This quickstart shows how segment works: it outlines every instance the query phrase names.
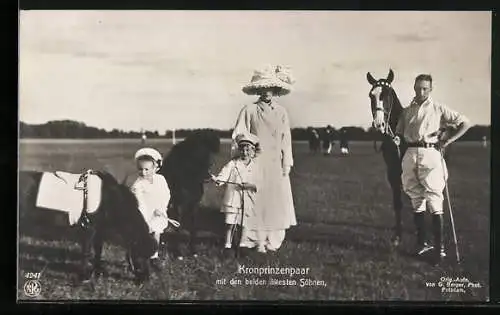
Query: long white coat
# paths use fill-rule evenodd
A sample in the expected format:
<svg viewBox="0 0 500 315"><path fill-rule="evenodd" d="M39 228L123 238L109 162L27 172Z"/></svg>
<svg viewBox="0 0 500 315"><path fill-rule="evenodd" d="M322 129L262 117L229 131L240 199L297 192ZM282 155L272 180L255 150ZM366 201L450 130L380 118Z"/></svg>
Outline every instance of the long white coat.
<svg viewBox="0 0 500 315"><path fill-rule="evenodd" d="M262 214L262 226L260 230L270 231L287 229L291 226L296 225L296 217L289 176L283 176L283 166L293 166L293 159L290 126L286 109L273 101L271 106L262 104L258 102L244 106L240 112L236 122L232 137L233 141L237 135L243 133L250 133L255 135L259 138L262 151L259 155L259 164L262 174L261 185L258 189L256 197L255 211Z"/></svg>

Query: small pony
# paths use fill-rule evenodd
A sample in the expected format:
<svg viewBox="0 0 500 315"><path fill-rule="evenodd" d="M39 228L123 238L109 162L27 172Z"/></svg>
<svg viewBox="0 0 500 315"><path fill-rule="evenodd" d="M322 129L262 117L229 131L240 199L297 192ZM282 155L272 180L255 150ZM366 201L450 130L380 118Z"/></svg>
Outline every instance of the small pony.
<svg viewBox="0 0 500 315"><path fill-rule="evenodd" d="M165 158L159 173L163 175L167 182L171 193L171 197L169 207L169 217L179 222L181 227L185 227L189 232L189 249L191 254L196 255L196 235L197 229L196 220L200 202L203 196L204 190L204 183L210 179L210 175L209 170L213 163L213 159L220 149L220 138L216 131L208 130L200 130L192 133L182 141L173 146L171 150ZM179 233L169 233L169 240L168 244L173 256L182 259L183 256L180 250L180 237Z"/></svg>
<svg viewBox="0 0 500 315"><path fill-rule="evenodd" d="M73 174L64 172L19 171L19 229L22 234L42 225L45 229L60 225L59 217L66 212L69 219L65 224L78 234L82 253L80 265L79 277L81 281L86 282L90 281L93 275L99 276L105 273L102 262L102 252L105 235L110 230L115 230L124 240L129 266L138 281L145 281L149 275L149 258L155 251L157 247L139 210L135 197L126 185L118 183L112 175L106 172L88 170L81 174ZM88 189L91 181L100 183L97 190ZM62 203L71 199L83 202L79 205L71 202ZM44 191L45 197L41 196L40 191ZM59 201L54 193L59 194ZM95 252L92 258L92 248Z"/></svg>

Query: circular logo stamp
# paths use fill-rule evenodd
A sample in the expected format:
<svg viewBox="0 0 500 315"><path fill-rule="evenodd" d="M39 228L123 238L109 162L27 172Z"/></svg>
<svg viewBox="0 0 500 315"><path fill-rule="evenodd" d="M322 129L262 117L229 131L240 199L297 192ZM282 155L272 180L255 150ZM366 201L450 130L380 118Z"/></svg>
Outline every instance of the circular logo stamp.
<svg viewBox="0 0 500 315"><path fill-rule="evenodd" d="M32 280L27 280L24 286L24 292L26 296L30 297L34 297L38 296L41 292L41 285L39 281L31 279Z"/></svg>

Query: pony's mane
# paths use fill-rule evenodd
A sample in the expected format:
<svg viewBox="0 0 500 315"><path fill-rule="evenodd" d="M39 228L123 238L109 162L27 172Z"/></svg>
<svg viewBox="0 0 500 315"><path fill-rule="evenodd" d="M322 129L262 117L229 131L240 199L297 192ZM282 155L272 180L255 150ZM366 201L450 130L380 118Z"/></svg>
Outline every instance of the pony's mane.
<svg viewBox="0 0 500 315"><path fill-rule="evenodd" d="M220 139L216 131L210 130L196 130L185 138L183 141L175 145L173 149L176 147L184 147L199 146L208 148L212 152L216 153L219 151L220 143Z"/></svg>
<svg viewBox="0 0 500 315"><path fill-rule="evenodd" d="M174 145L166 157L160 170L160 174L164 175L168 183L177 182L200 182L207 176L210 165L210 154L219 152L220 144L220 140L216 132L208 130L201 130L191 134L183 141Z"/></svg>

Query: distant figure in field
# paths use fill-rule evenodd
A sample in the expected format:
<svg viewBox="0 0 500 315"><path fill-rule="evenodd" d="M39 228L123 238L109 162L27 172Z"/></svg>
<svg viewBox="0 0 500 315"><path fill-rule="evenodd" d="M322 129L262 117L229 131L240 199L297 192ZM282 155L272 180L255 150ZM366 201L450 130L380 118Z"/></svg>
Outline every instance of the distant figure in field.
<svg viewBox="0 0 500 315"><path fill-rule="evenodd" d="M482 144L485 149L487 146L487 137L485 136L483 136L482 139L483 143L482 141Z"/></svg>
<svg viewBox="0 0 500 315"><path fill-rule="evenodd" d="M147 137L145 133L142 133L141 140L141 144L143 144L143 146L146 142Z"/></svg>
<svg viewBox="0 0 500 315"><path fill-rule="evenodd" d="M320 138L319 134L316 129L312 128L309 128L309 148L311 153L316 153L319 151L320 147Z"/></svg>
<svg viewBox="0 0 500 315"><path fill-rule="evenodd" d="M342 155L346 155L349 154L349 147L347 135L347 130L343 128L342 128L340 132L340 141L341 153Z"/></svg>
<svg viewBox="0 0 500 315"><path fill-rule="evenodd" d="M334 143L333 138L334 134L333 129L331 125L328 125L322 135L323 151L325 155L329 155L331 154Z"/></svg>

